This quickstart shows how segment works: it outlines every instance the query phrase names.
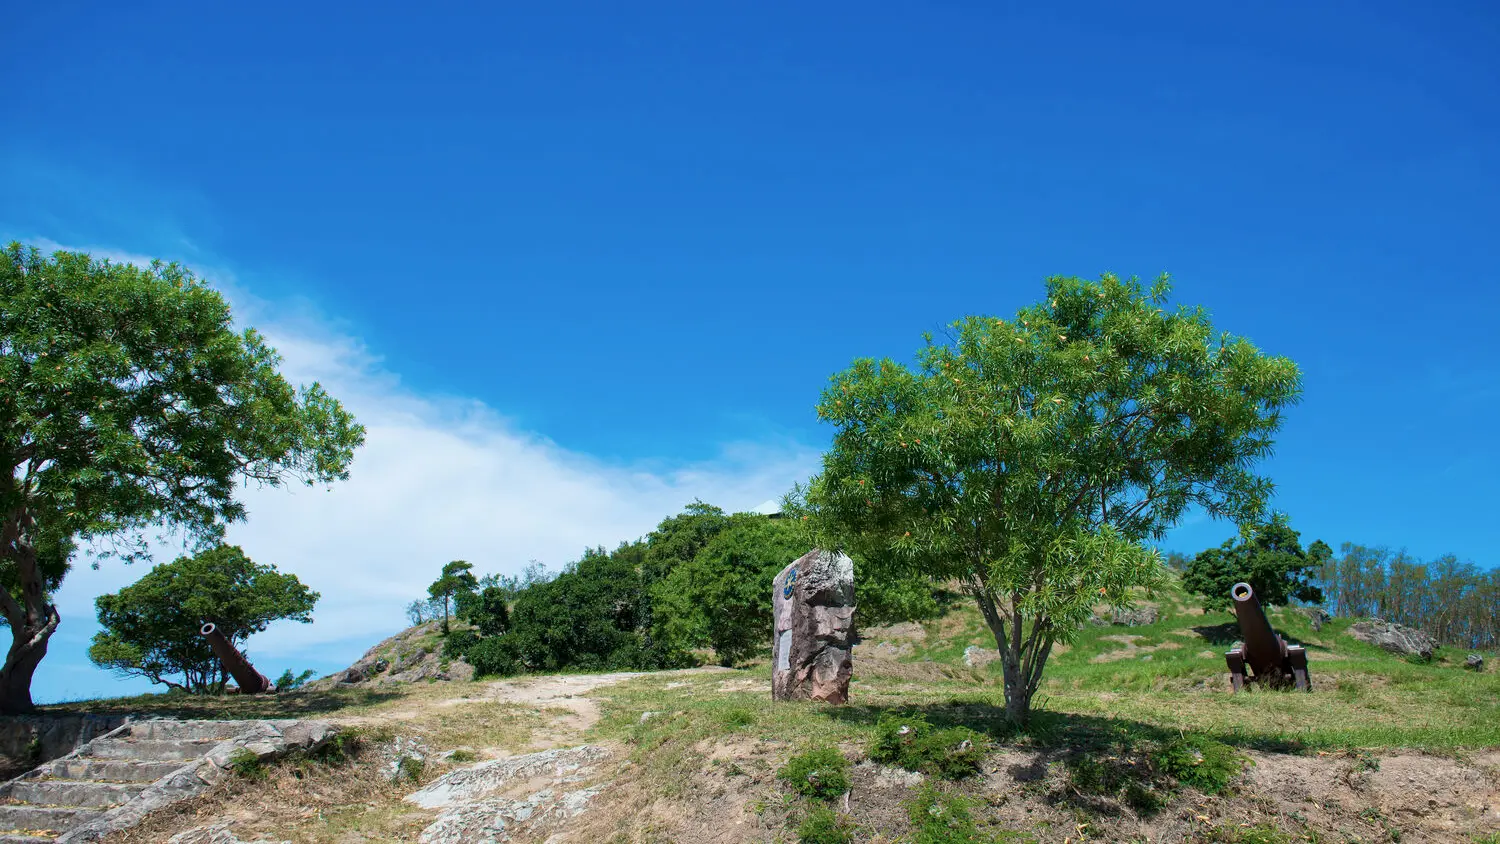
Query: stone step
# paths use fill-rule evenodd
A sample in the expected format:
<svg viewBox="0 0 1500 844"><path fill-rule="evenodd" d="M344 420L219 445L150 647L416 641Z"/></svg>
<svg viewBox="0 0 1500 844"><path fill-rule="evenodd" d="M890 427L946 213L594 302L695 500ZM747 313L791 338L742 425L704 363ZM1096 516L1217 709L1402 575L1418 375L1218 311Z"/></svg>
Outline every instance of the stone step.
<svg viewBox="0 0 1500 844"><path fill-rule="evenodd" d="M88 757L96 759L124 759L148 761L190 760L204 755L218 743L220 739L150 739L113 738L96 740L91 743L87 752Z"/></svg>
<svg viewBox="0 0 1500 844"><path fill-rule="evenodd" d="M49 844L56 841L56 837L48 836L37 836L0 832L0 844Z"/></svg>
<svg viewBox="0 0 1500 844"><path fill-rule="evenodd" d="M48 766L47 771L53 779L116 782L150 783L182 767L185 763L181 761L139 761L119 759L92 759L76 757L54 761Z"/></svg>
<svg viewBox="0 0 1500 844"><path fill-rule="evenodd" d="M101 815L101 810L81 808L40 807L18 804L0 805L0 831L29 833L37 831L66 832Z"/></svg>
<svg viewBox="0 0 1500 844"><path fill-rule="evenodd" d="M131 724L129 732L129 738L158 740L169 739L210 739L223 740L235 737L250 728L256 722L197 720L180 721L166 720L153 720Z"/></svg>
<svg viewBox="0 0 1500 844"><path fill-rule="evenodd" d="M40 806L102 808L111 808L126 802L148 787L148 783L123 784L74 780L17 781L11 786L10 797L17 802Z"/></svg>

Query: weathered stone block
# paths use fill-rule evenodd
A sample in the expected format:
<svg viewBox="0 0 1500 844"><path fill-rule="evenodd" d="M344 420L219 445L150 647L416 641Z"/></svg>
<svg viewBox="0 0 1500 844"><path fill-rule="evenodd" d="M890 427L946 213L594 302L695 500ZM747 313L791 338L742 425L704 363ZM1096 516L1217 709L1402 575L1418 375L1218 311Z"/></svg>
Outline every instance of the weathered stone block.
<svg viewBox="0 0 1500 844"><path fill-rule="evenodd" d="M853 561L844 554L815 549L782 570L773 581L773 698L779 700L815 700L838 704L847 702L849 681L852 674L853 616L855 610Z"/></svg>

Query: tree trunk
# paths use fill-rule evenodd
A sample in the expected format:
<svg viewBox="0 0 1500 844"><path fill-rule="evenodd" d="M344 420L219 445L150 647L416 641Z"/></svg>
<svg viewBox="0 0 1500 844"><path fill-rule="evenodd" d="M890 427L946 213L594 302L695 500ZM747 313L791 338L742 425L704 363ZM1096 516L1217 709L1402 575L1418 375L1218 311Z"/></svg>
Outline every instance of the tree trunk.
<svg viewBox="0 0 1500 844"><path fill-rule="evenodd" d="M34 674L47 649L47 643L59 620L56 609L49 606L45 623L34 629L12 629L13 641L0 674L0 714L23 714L35 710L31 694L31 685Z"/></svg>
<svg viewBox="0 0 1500 844"><path fill-rule="evenodd" d="M34 710L30 687L35 671L46 652L47 643L61 619L45 592L45 577L37 562L35 513L23 503L7 514L0 532L0 558L14 566L21 593L20 600L7 589L0 588L0 607L12 632L13 641L0 673L0 714L26 713Z"/></svg>

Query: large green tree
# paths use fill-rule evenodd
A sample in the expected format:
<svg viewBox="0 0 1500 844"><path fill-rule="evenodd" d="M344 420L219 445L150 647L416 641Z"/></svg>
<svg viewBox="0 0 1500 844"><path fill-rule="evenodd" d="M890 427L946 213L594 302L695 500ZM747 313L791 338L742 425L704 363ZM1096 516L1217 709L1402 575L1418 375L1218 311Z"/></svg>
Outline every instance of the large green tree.
<svg viewBox="0 0 1500 844"><path fill-rule="evenodd" d="M143 676L155 683L194 692L220 692L228 677L199 630L202 624L210 621L238 648L251 634L262 631L273 621L285 619L308 623L319 596L294 575L280 572L273 566L253 563L238 546L219 546L157 566L136 583L95 600L102 631L95 635L88 653L94 663L127 676Z"/></svg>
<svg viewBox="0 0 1500 844"><path fill-rule="evenodd" d="M0 254L0 460L8 469L0 487L0 614L14 637L0 672L0 713L31 710L30 682L60 619L51 596L67 572L75 541L84 540L102 556L145 557L144 527L168 526L206 543L220 538L227 523L245 518L245 508L234 497L238 482L277 486L294 480L310 484L342 480L365 431L318 383L297 390L278 373L279 356L254 329L236 330L224 298L181 267L158 262L147 268L95 260L85 254L41 251L13 243Z"/></svg>
<svg viewBox="0 0 1500 844"><path fill-rule="evenodd" d="M955 323L946 343L928 339L913 368L888 360L861 359L831 379L818 407L818 416L836 427L834 443L807 492L807 512L821 545L869 551L868 560L960 583L976 601L996 640L1003 671L1007 715L1024 722L1053 644L1073 636L1098 602L1124 605L1133 588L1161 583L1162 561L1141 543L1161 538L1192 504L1215 516L1249 522L1262 513L1272 483L1250 469L1269 452L1284 409L1300 396L1299 371L1289 359L1263 355L1247 340L1216 332L1203 309L1166 309L1170 287L1165 276L1151 287L1107 275L1097 282L1058 277L1047 280L1045 300L1020 311L1013 320L973 316Z"/></svg>
<svg viewBox="0 0 1500 844"><path fill-rule="evenodd" d="M711 537L692 557L675 568L654 587L655 614L661 639L680 649L711 646L721 665L732 666L769 644L771 624L771 593L775 574L808 551L802 533L793 523L756 514L738 514L725 518L723 528Z"/></svg>
<svg viewBox="0 0 1500 844"><path fill-rule="evenodd" d="M1204 610L1227 609L1230 603L1230 593L1236 582L1248 582L1253 588L1259 603L1268 606L1286 605L1293 599L1314 604L1323 603L1323 593L1314 582L1332 553L1331 548L1320 540L1303 550L1299 533L1291 528L1285 515L1277 512L1267 524L1243 526L1241 536L1199 553L1186 567L1182 580L1185 590L1202 596Z"/></svg>

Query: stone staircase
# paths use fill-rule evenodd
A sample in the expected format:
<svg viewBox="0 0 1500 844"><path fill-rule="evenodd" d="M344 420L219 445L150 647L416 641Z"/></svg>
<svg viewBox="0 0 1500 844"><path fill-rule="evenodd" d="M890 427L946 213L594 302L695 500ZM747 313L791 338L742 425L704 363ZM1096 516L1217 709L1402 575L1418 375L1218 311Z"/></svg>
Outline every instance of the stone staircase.
<svg viewBox="0 0 1500 844"><path fill-rule="evenodd" d="M101 817L110 810L128 803L152 786L186 768L197 767L212 749L252 728L259 722L150 720L131 722L78 747L74 752L50 762L0 786L0 844L34 844L67 840L69 833Z"/></svg>

